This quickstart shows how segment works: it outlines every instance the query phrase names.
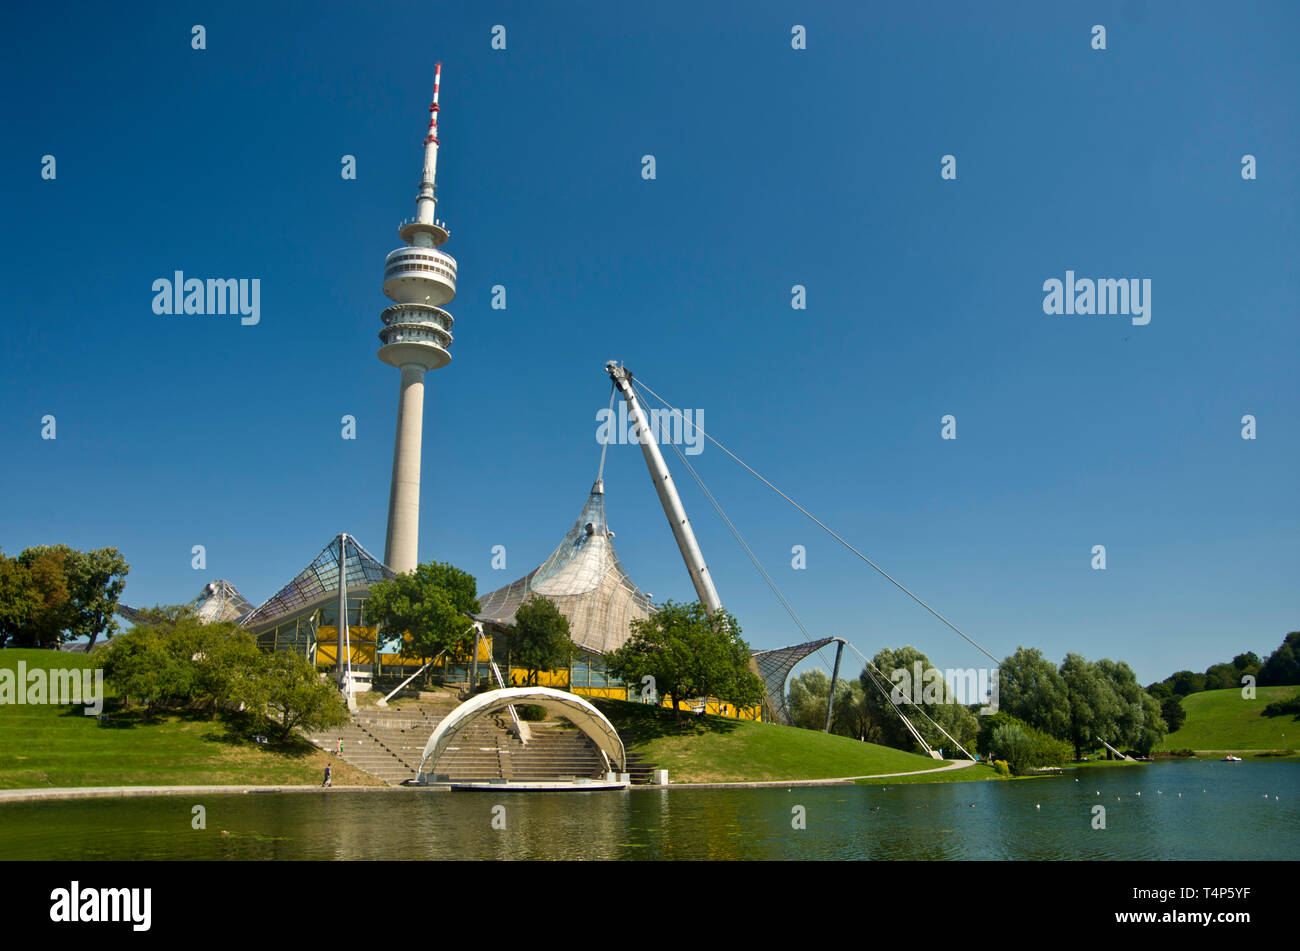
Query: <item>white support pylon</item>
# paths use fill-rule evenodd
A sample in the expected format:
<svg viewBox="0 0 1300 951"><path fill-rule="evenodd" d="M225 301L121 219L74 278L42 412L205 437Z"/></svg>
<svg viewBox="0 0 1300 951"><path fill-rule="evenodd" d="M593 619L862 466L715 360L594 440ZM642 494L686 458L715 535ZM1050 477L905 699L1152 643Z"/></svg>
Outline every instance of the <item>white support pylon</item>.
<svg viewBox="0 0 1300 951"><path fill-rule="evenodd" d="M628 370L612 361L606 364L606 370L627 403L629 416L635 425L642 451L660 500L700 601L711 615L716 613L722 606L690 523L660 450L631 384L632 373Z"/></svg>

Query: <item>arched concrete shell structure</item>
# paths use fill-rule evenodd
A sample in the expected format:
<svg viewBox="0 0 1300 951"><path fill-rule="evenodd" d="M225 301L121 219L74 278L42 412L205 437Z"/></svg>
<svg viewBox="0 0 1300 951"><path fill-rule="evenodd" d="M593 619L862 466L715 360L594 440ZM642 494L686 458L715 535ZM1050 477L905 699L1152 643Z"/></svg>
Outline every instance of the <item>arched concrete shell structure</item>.
<svg viewBox="0 0 1300 951"><path fill-rule="evenodd" d="M604 758L607 771L612 767L621 772L626 770L626 758L624 746L615 728L601 712L582 697L563 691L545 687L518 687L498 689L473 697L460 705L438 724L424 748L418 771L421 783L426 779L426 764L433 766L458 733L475 720L514 705L529 704L540 706L569 720L593 742Z"/></svg>

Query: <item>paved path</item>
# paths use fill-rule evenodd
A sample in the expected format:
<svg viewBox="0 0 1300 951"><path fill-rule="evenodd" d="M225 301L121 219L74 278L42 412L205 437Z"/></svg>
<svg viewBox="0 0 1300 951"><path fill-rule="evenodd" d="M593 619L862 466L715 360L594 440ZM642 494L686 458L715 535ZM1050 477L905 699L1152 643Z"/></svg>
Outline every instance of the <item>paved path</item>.
<svg viewBox="0 0 1300 951"><path fill-rule="evenodd" d="M849 777L809 780L796 780L749 782L691 783L670 783L669 788L741 788L810 786L851 784L858 780L898 777L958 770L974 765L972 760L950 762L948 765L932 769Z"/></svg>
<svg viewBox="0 0 1300 951"><path fill-rule="evenodd" d="M261 786L245 785L209 785L205 786L137 786L41 788L0 790L0 804L11 802L111 797L135 797L169 795L186 795L191 796L237 794L311 792L397 791L395 787L372 786L332 786L327 789L318 785Z"/></svg>
<svg viewBox="0 0 1300 951"><path fill-rule="evenodd" d="M207 795L327 792L325 788L318 785L243 785L197 786L140 786L43 788L0 790L0 803L97 798L118 798L168 795L177 796L200 796ZM936 769L826 779L714 783L670 783L669 789L791 787L850 784L859 779L889 778L964 769L973 764L969 761L957 761ZM331 786L328 792L400 792L404 787L366 786ZM420 788L426 789L447 788L440 785Z"/></svg>

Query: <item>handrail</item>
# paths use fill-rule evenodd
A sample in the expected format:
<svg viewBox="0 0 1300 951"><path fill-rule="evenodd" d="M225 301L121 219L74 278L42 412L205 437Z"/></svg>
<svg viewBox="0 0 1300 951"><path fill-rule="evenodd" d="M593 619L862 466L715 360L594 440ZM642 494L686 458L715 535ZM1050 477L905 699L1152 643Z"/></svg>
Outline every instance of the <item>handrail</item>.
<svg viewBox="0 0 1300 951"><path fill-rule="evenodd" d="M396 688L377 702L376 706L383 707L387 707L387 701L395 695L419 675L422 671L433 663L446 652L442 651L419 668Z"/></svg>
<svg viewBox="0 0 1300 951"><path fill-rule="evenodd" d="M402 219L399 223L399 228L406 226L408 224L417 223L421 223L418 217L409 217ZM444 221L440 220L435 217L432 223L443 230L448 230Z"/></svg>
<svg viewBox="0 0 1300 951"><path fill-rule="evenodd" d="M517 713L514 706L510 705L507 709L509 710L516 732L522 742L526 745L526 743ZM494 659L489 660L491 668L499 687L504 689L505 685L500 671Z"/></svg>
<svg viewBox="0 0 1300 951"><path fill-rule="evenodd" d="M1118 757L1123 761L1132 761L1132 757L1127 756L1116 749L1099 736L1095 738L1104 745L1103 746L1113 754Z"/></svg>

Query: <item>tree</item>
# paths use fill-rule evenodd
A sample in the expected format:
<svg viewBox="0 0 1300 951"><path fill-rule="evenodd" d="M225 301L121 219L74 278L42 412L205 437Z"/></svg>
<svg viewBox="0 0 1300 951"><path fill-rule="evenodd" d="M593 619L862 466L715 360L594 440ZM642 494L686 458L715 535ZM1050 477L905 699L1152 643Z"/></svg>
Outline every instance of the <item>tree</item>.
<svg viewBox="0 0 1300 951"><path fill-rule="evenodd" d="M828 697L830 690L830 677L819 668L806 671L790 679L788 684L787 705L792 725L803 729L820 730L825 726Z"/></svg>
<svg viewBox="0 0 1300 951"><path fill-rule="evenodd" d="M814 668L791 678L788 684L787 705L793 726L819 731L825 729L827 708L830 689L830 678L821 668ZM837 701L848 691L847 681L839 681L836 686Z"/></svg>
<svg viewBox="0 0 1300 951"><path fill-rule="evenodd" d="M263 695L261 681L267 668L267 655L258 646L253 636L233 622L217 622L199 625L190 631L186 648L196 666L192 695L193 701L211 711L240 705L255 706Z"/></svg>
<svg viewBox="0 0 1300 951"><path fill-rule="evenodd" d="M990 758L1004 760L1013 774L1018 775L1028 772L1031 756L1031 742L1021 726L1013 725L1004 725L993 729L990 744Z"/></svg>
<svg viewBox="0 0 1300 951"><path fill-rule="evenodd" d="M735 618L722 608L711 616L699 601L685 604L668 601L646 619L634 619L631 623L632 637L608 657L607 670L629 683L642 683L645 677L653 677L657 693L671 698L674 711L681 718L680 703L683 699L714 697L743 709L760 703L764 695L764 683L750 668L750 649L740 637L740 627Z"/></svg>
<svg viewBox="0 0 1300 951"><path fill-rule="evenodd" d="M1281 644L1260 667L1258 678L1259 686L1300 684L1300 632L1292 632L1287 634Z"/></svg>
<svg viewBox="0 0 1300 951"><path fill-rule="evenodd" d="M813 668L791 679L788 686L787 704L793 726L820 731L825 729L827 700L830 684L830 677L821 668ZM839 679L836 686L830 733L877 742L880 733L872 721L862 686L858 680L851 679Z"/></svg>
<svg viewBox="0 0 1300 951"><path fill-rule="evenodd" d="M1146 689L1149 694L1162 702L1173 696L1172 688L1168 680L1150 684Z"/></svg>
<svg viewBox="0 0 1300 951"><path fill-rule="evenodd" d="M874 743L881 743L881 732L879 727L872 719L865 691L860 681L850 679L842 683L847 683L848 693L844 696L837 686L835 705L831 732Z"/></svg>
<svg viewBox="0 0 1300 951"><path fill-rule="evenodd" d="M1117 746L1137 747L1141 745L1145 724L1145 693L1137 682L1135 674L1126 662L1117 662L1104 658L1096 662L1096 669L1107 681L1116 700L1117 706L1114 721L1108 735L1102 734L1102 738Z"/></svg>
<svg viewBox="0 0 1300 951"><path fill-rule="evenodd" d="M0 645L56 649L68 638L88 637L88 651L102 633L111 636L117 628L114 616L129 567L114 547L84 553L62 544L53 546L34 546L24 550L16 559L7 559L0 553Z"/></svg>
<svg viewBox="0 0 1300 951"><path fill-rule="evenodd" d="M21 631L30 609L28 605L28 588L23 567L14 559L9 558L0 549L0 649L5 648L11 639Z"/></svg>
<svg viewBox="0 0 1300 951"><path fill-rule="evenodd" d="M241 708L259 720L274 723L279 740L287 739L294 729L324 730L347 721L347 714L335 685L318 675L313 665L294 652L263 653L251 635L232 622L203 623L188 606L152 608L142 612L144 618L129 631L113 640L104 656L105 677L123 699L143 704L151 714L162 708L200 708L213 713Z"/></svg>
<svg viewBox="0 0 1300 951"><path fill-rule="evenodd" d="M1161 717L1167 725L1167 731L1171 733L1180 729L1186 719L1186 714L1179 697L1171 695L1161 703L1160 710Z"/></svg>
<svg viewBox="0 0 1300 951"><path fill-rule="evenodd" d="M1174 694L1180 696L1187 696L1193 693L1200 692L1205 689L1205 675L1195 673L1189 670L1175 672L1169 679Z"/></svg>
<svg viewBox="0 0 1300 951"><path fill-rule="evenodd" d="M1205 690L1230 689L1240 686L1238 669L1232 663L1220 663L1207 668L1205 675Z"/></svg>
<svg viewBox="0 0 1300 951"><path fill-rule="evenodd" d="M551 600L535 595L517 609L514 626L509 636L510 662L528 671L528 684L536 685L538 671L551 671L567 668L571 661L574 648L568 621Z"/></svg>
<svg viewBox="0 0 1300 951"><path fill-rule="evenodd" d="M1099 738L1110 740L1114 738L1121 705L1107 677L1093 664L1079 654L1069 653L1061 665L1060 673L1066 685L1070 704L1070 717L1069 740L1073 743L1076 759L1081 758L1083 751L1095 747Z"/></svg>
<svg viewBox="0 0 1300 951"><path fill-rule="evenodd" d="M1175 695L1182 697L1204 690L1223 689L1236 689L1242 687L1242 677L1254 676L1262 686L1266 682L1259 679L1263 663L1255 652L1248 651L1234 656L1231 662L1211 665L1202 675L1188 670L1179 671L1162 681L1148 686L1146 691L1162 702L1170 696Z"/></svg>
<svg viewBox="0 0 1300 951"><path fill-rule="evenodd" d="M1070 707L1067 687L1059 671L1037 648L1018 647L1015 653L1004 659L999 669L999 708L1027 724L1058 738L1067 738L1070 730Z"/></svg>
<svg viewBox="0 0 1300 951"><path fill-rule="evenodd" d="M906 670L910 677L916 662L920 661L922 671L930 666L927 657L912 647L908 646L895 650L884 648L877 652L870 665L865 665L859 676L859 682L863 688L865 700L873 721L879 726L881 744L910 751L916 748L916 741L902 720L902 715L914 722L920 719L913 706L906 703L894 704L888 696L896 688L891 676L895 670ZM909 680L909 688L900 692L908 697L913 697Z"/></svg>
<svg viewBox="0 0 1300 951"><path fill-rule="evenodd" d="M1134 746L1136 750L1144 756L1148 755L1164 738L1168 731L1168 726L1162 714L1162 703L1144 691L1142 695L1143 719L1141 730Z"/></svg>
<svg viewBox="0 0 1300 951"><path fill-rule="evenodd" d="M447 563L434 562L420 564L415 570L377 583L369 589L368 612L387 633L402 633L401 654L427 662L444 651L455 652L471 649L474 640L472 624L466 616L481 610L476 597L476 581L473 576Z"/></svg>
<svg viewBox="0 0 1300 951"><path fill-rule="evenodd" d="M340 693L332 683L318 674L313 665L293 651L282 651L268 655L262 690L264 704L261 708L269 719L277 725L278 738L283 741L297 728L310 732L326 730L347 722L348 716Z"/></svg>
<svg viewBox="0 0 1300 951"><path fill-rule="evenodd" d="M119 628L115 617L119 598L124 588L129 566L116 548L110 547L84 552L59 545L65 549L65 570L68 576L72 613L69 620L68 633L73 638L88 637L87 651L93 650L97 639L102 635L110 639Z"/></svg>
<svg viewBox="0 0 1300 951"><path fill-rule="evenodd" d="M1257 675L1259 669L1262 665L1262 661L1255 652L1250 651L1245 653L1234 656L1232 663L1235 668L1243 674L1248 674Z"/></svg>
<svg viewBox="0 0 1300 951"><path fill-rule="evenodd" d="M907 718L933 749L952 749L953 739L969 750L978 732L978 723L973 713L965 706L957 702L952 690L922 652L910 646L895 649L882 649L872 658L872 666L864 667L859 679L871 721L877 726L881 743L911 752L918 744L902 720L900 713ZM922 674L922 683L915 683L918 671Z"/></svg>
<svg viewBox="0 0 1300 951"><path fill-rule="evenodd" d="M105 679L125 701L144 705L150 716L162 707L188 704L194 689L196 665L183 646L183 638L176 634L176 623L198 622L195 618L174 614L168 617L167 610L178 612L184 609L154 609L147 620L113 641L104 658Z"/></svg>
<svg viewBox="0 0 1300 951"><path fill-rule="evenodd" d="M70 595L62 556L57 551L28 549L15 558L8 558L0 552L0 647L56 648L62 643L62 633L67 626Z"/></svg>
<svg viewBox="0 0 1300 951"><path fill-rule="evenodd" d="M1022 775L1040 767L1062 765L1068 758L1071 752L1068 744L1002 711L983 717L978 742L980 752L990 759L1005 760L1013 774Z"/></svg>
<svg viewBox="0 0 1300 951"><path fill-rule="evenodd" d="M204 623L187 605L145 609L139 622L130 631L112 640L105 654L105 676L121 695L144 704L151 712L163 706L202 708L212 712L246 703L254 704L261 697L260 684L266 669L266 655L260 651L253 636L233 622Z"/></svg>

